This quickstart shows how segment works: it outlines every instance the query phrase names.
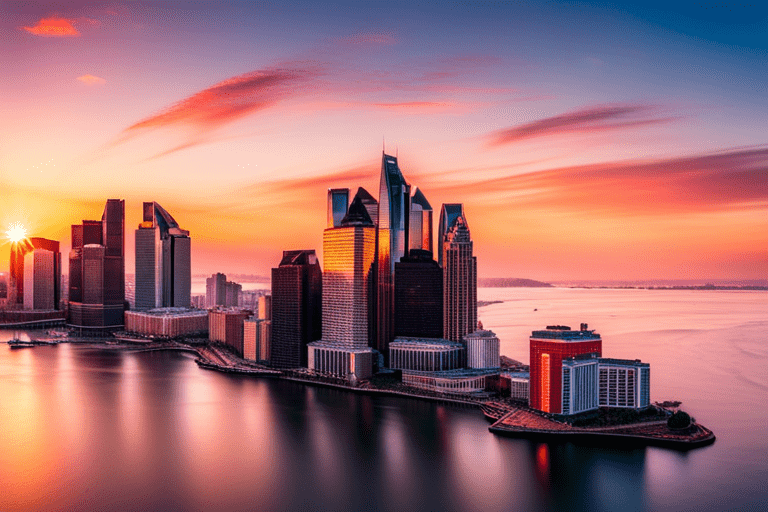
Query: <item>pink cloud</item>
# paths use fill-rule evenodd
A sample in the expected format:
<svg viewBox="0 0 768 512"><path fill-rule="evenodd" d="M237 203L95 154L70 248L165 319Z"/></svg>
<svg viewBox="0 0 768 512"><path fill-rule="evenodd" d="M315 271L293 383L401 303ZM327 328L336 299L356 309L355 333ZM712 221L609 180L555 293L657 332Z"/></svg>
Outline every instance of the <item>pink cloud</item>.
<svg viewBox="0 0 768 512"><path fill-rule="evenodd" d="M567 113L542 119L494 132L489 135L489 144L494 147L532 138L567 133L590 133L600 131L633 128L654 124L670 122L676 119L672 117L653 117L649 115L657 109L649 105L629 104L614 104L585 108Z"/></svg>
<svg viewBox="0 0 768 512"><path fill-rule="evenodd" d="M294 67L280 67L250 72L225 80L192 95L166 108L160 112L141 120L126 128L117 143L124 142L142 133L159 129L193 128L193 132L184 143L156 156L160 156L208 142L216 129L267 108L283 99L300 95L307 91L303 87L320 73L318 65L306 65L301 68L298 64Z"/></svg>
<svg viewBox="0 0 768 512"><path fill-rule="evenodd" d="M21 27L26 31L36 36L49 37L74 37L82 35L73 25L74 20L59 17L41 18L34 27Z"/></svg>
<svg viewBox="0 0 768 512"><path fill-rule="evenodd" d="M490 193L503 201L508 196L516 208L543 208L582 214L631 216L640 215L664 215L734 210L768 209L768 147L761 146L756 148L738 148L723 152L655 160L622 161L552 169L528 173L503 176L482 181L455 181L448 185L441 175L429 188L444 196L460 195L487 202ZM467 175L466 171L456 170L453 175ZM429 181L429 174L422 178Z"/></svg>
<svg viewBox="0 0 768 512"><path fill-rule="evenodd" d="M87 74L89 75L85 75L77 77L77 80L89 86L93 86L102 85L106 83L105 79L93 75Z"/></svg>

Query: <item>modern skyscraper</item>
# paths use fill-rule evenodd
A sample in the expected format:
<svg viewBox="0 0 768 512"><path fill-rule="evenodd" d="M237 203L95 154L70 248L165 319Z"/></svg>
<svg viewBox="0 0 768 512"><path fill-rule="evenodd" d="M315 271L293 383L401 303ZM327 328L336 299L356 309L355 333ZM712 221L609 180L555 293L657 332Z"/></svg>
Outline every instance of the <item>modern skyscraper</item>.
<svg viewBox="0 0 768 512"><path fill-rule="evenodd" d="M414 187L412 197L411 195L410 215L409 219L410 225L410 249L422 249L428 251L433 252L433 210L423 193L418 187Z"/></svg>
<svg viewBox="0 0 768 512"><path fill-rule="evenodd" d="M125 294L124 247L124 200L108 199L101 221L85 221L80 225L72 225L72 249L70 253L69 294L69 324L80 329L92 329L97 330L122 326L124 321Z"/></svg>
<svg viewBox="0 0 768 512"><path fill-rule="evenodd" d="M53 287L53 297L54 305L52 309L60 309L61 287L61 258L59 242L43 238L31 237L11 244L10 267L9 277L10 277L11 296L17 305L23 305L25 300L24 288L25 284L25 255L32 251L39 249L46 250L52 252L54 266L52 279Z"/></svg>
<svg viewBox="0 0 768 512"><path fill-rule="evenodd" d="M53 310L55 303L54 285L55 281L55 254L51 251L43 249L37 249L26 253L24 259L24 308L32 310Z"/></svg>
<svg viewBox="0 0 768 512"><path fill-rule="evenodd" d="M143 221L135 232L136 269L135 274L135 308L141 310L165 307L189 307L191 303L191 254L189 231L180 229L173 217L156 202L143 202Z"/></svg>
<svg viewBox="0 0 768 512"><path fill-rule="evenodd" d="M401 172L395 157L382 153L382 163L379 194L378 217L377 291L376 310L376 348L387 360L389 356L388 344L394 339L394 279L395 263L406 255L409 245L410 186L406 182Z"/></svg>
<svg viewBox="0 0 768 512"><path fill-rule="evenodd" d="M394 313L396 337L437 338L443 338L443 271L433 259L431 252L420 249L411 249L408 257L404 257L395 264L395 308Z"/></svg>
<svg viewBox="0 0 768 512"><path fill-rule="evenodd" d="M322 274L319 262L314 250L284 251L279 267L272 269L271 278L272 293L271 298L271 362L273 366L281 368L307 367L307 344L322 338Z"/></svg>
<svg viewBox="0 0 768 512"><path fill-rule="evenodd" d="M308 344L308 367L313 370L341 375L355 374L356 378L367 378L372 372L373 354L369 344L371 334L369 330L371 312L369 306L372 293L372 284L375 274L376 230L360 196L356 194L340 227L325 229L323 242L324 266L322 277L322 340ZM277 303L273 302L273 319Z"/></svg>
<svg viewBox="0 0 768 512"><path fill-rule="evenodd" d="M568 326L548 326L545 330L532 332L530 339L530 407L546 412L557 413L562 413L563 393L563 360L586 354L594 353L599 357L602 353L602 343L600 335L591 330L587 330L586 324L582 324L581 330L573 331ZM597 382L595 382L594 394L597 398ZM595 363L595 373L597 368Z"/></svg>
<svg viewBox="0 0 768 512"><path fill-rule="evenodd" d="M343 219L347 212L349 201L349 188L339 188L337 189L328 189L327 222L327 228L338 227Z"/></svg>
<svg viewBox="0 0 768 512"><path fill-rule="evenodd" d="M444 267L442 245L446 234L457 218L464 215L463 210L463 204L457 204L443 204L441 208L437 237L438 249L438 262L441 267Z"/></svg>
<svg viewBox="0 0 768 512"><path fill-rule="evenodd" d="M442 236L441 241L441 248L444 283L443 287L444 299L444 337L452 341L461 341L464 335L473 331L477 324L477 266L476 259L473 255L473 245L463 211L463 205L454 205L460 208L461 214L455 217ZM449 205L443 205L444 213Z"/></svg>

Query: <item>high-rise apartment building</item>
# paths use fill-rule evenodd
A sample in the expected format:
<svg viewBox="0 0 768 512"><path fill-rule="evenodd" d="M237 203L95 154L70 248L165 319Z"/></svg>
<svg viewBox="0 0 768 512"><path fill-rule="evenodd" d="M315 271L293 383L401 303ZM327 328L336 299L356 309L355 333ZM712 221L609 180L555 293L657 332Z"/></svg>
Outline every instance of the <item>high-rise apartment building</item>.
<svg viewBox="0 0 768 512"><path fill-rule="evenodd" d="M588 329L586 324L582 324L581 330L575 331L566 326L548 326L546 330L534 331L530 338L530 407L546 412L561 414L563 410L563 360L586 354L595 354L599 357L602 353L602 341L600 335ZM586 371L585 375L594 375L596 381L597 367L583 366L587 363L574 363L568 377ZM576 395L572 388L568 399ZM597 386L594 392L590 391L597 400Z"/></svg>
<svg viewBox="0 0 768 512"><path fill-rule="evenodd" d="M124 200L108 199L101 221L85 221L80 225L72 225L72 249L70 253L69 292L69 324L83 331L109 329L122 326L124 322L125 295L124 242Z"/></svg>
<svg viewBox="0 0 768 512"><path fill-rule="evenodd" d="M373 354L369 344L371 338L370 325L371 310L369 306L373 289L372 283L375 275L376 229L360 196L356 195L339 227L325 229L323 242L324 266L322 277L322 340L308 344L308 367L313 370L345 376L353 374L358 378L367 378L372 372Z"/></svg>
<svg viewBox="0 0 768 512"><path fill-rule="evenodd" d="M319 262L314 250L283 251L283 257L278 267L272 269L271 276L272 294L270 298L271 306L271 365L280 368L295 368L307 366L307 344L322 338L321 312L322 294L322 274Z"/></svg>
<svg viewBox="0 0 768 512"><path fill-rule="evenodd" d="M24 261L24 308L32 310L53 310L55 303L55 256L53 252L45 249L36 249L25 254Z"/></svg>
<svg viewBox="0 0 768 512"><path fill-rule="evenodd" d="M394 338L394 279L395 265L407 252L409 247L410 185L406 183L395 157L382 153L382 164L380 182L378 212L377 296L376 303L376 348L385 358L389 357L388 345Z"/></svg>
<svg viewBox="0 0 768 512"><path fill-rule="evenodd" d="M38 249L52 252L53 262L53 275L52 280L54 309L60 309L61 287L61 258L59 242L37 237L30 237L20 241L11 243L9 282L9 300L13 300L14 305L23 305L28 309L25 303L25 255Z"/></svg>
<svg viewBox="0 0 768 512"><path fill-rule="evenodd" d="M221 273L217 273L206 279L206 297L205 304L206 308L211 308L219 306L226 307L239 307L239 297L243 287L238 283L227 281L227 276Z"/></svg>
<svg viewBox="0 0 768 512"><path fill-rule="evenodd" d="M189 231L180 229L174 218L156 202L143 202L143 221L135 232L135 269L135 309L144 310L163 307L191 307L191 251Z"/></svg>
<svg viewBox="0 0 768 512"><path fill-rule="evenodd" d="M395 264L395 308L394 313L396 337L437 338L443 338L443 271L433 258L431 252L420 249L411 249L408 257L404 257Z"/></svg>
<svg viewBox="0 0 768 512"><path fill-rule="evenodd" d="M433 209L421 190L415 186L411 198L409 222L410 224L410 249L420 249L433 252Z"/></svg>
<svg viewBox="0 0 768 512"><path fill-rule="evenodd" d="M452 222L441 236L441 247L443 274L444 311L443 315L444 325L444 338L454 341L461 341L464 335L473 331L477 324L477 265L476 258L473 254L473 245L463 209L463 205L443 205L441 222L449 206L458 206L461 213L454 217Z"/></svg>

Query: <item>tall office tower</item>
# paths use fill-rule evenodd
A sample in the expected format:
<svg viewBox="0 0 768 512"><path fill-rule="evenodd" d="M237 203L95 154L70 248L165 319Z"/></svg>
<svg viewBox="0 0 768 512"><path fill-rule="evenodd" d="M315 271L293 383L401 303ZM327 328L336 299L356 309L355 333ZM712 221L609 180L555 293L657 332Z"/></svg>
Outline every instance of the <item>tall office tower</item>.
<svg viewBox="0 0 768 512"><path fill-rule="evenodd" d="M217 273L206 279L206 299L205 304L206 308L210 308L225 304L226 296L226 275L221 273Z"/></svg>
<svg viewBox="0 0 768 512"><path fill-rule="evenodd" d="M410 249L422 249L428 251L433 252L433 210L423 193L418 187L414 187L411 198L410 215L409 219L410 225Z"/></svg>
<svg viewBox="0 0 768 512"><path fill-rule="evenodd" d="M307 367L307 344L322 338L321 312L322 290L322 274L319 262L314 250L296 250L284 252L279 267L272 269L271 278L272 293L271 298L271 360L272 366L283 368Z"/></svg>
<svg viewBox="0 0 768 512"><path fill-rule="evenodd" d="M54 310L55 258L54 252L43 249L36 249L30 252L27 252L24 258L24 308L32 310Z"/></svg>
<svg viewBox="0 0 768 512"><path fill-rule="evenodd" d="M394 277L395 263L406 255L409 244L410 186L406 182L398 166L396 158L383 153L379 195L378 221L377 288L376 311L376 348L386 360L389 356L388 344L394 339Z"/></svg>
<svg viewBox="0 0 768 512"><path fill-rule="evenodd" d="M563 360L586 354L594 353L599 357L602 353L602 343L600 335L591 330L587 330L586 324L582 324L582 329L573 332L568 326L547 326L546 330L532 332L530 339L530 407L546 412L557 413L562 413L563 393ZM595 372L598 367L595 360ZM594 393L597 397L597 386Z"/></svg>
<svg viewBox="0 0 768 512"><path fill-rule="evenodd" d="M349 188L339 188L337 189L328 189L327 222L326 228L339 227L342 220L347 212L349 201Z"/></svg>
<svg viewBox="0 0 768 512"><path fill-rule="evenodd" d="M446 234L455 221L460 216L464 217L463 204L443 204L441 208L437 237L438 249L438 262L441 267L444 267L442 245Z"/></svg>
<svg viewBox="0 0 768 512"><path fill-rule="evenodd" d="M444 337L452 341L461 341L464 335L475 330L477 323L477 264L476 259L473 255L473 245L463 211L463 206L459 205L463 213L456 217L441 240L441 250L443 266L444 289Z"/></svg>
<svg viewBox="0 0 768 512"><path fill-rule="evenodd" d="M173 217L156 202L143 202L143 221L135 232L136 274L135 281L135 309L142 310L164 307L189 307L191 303L191 275L189 231L180 229Z"/></svg>
<svg viewBox="0 0 768 512"><path fill-rule="evenodd" d="M122 326L124 321L125 296L124 245L124 200L108 199L101 221L83 221L82 225L72 225L72 249L70 253L69 294L69 324L79 328L112 328Z"/></svg>
<svg viewBox="0 0 768 512"><path fill-rule="evenodd" d="M324 267L322 275L322 340L308 344L308 367L312 370L346 376L352 374L361 379L372 375L373 353L370 347L370 313L369 302L372 297L372 283L375 275L376 229L360 197L356 194L340 227L325 229L323 239ZM277 307L274 302L273 319Z"/></svg>
<svg viewBox="0 0 768 512"><path fill-rule="evenodd" d="M420 249L411 249L408 257L404 257L395 264L395 308L394 313L396 337L437 338L443 338L443 271L433 259L431 252Z"/></svg>
<svg viewBox="0 0 768 512"><path fill-rule="evenodd" d="M53 297L54 305L52 309L60 309L61 287L61 258L59 242L37 237L31 237L11 244L10 267L9 277L12 294L15 304L24 305L25 297L24 291L25 281L25 255L32 251L39 249L52 252L53 262Z"/></svg>

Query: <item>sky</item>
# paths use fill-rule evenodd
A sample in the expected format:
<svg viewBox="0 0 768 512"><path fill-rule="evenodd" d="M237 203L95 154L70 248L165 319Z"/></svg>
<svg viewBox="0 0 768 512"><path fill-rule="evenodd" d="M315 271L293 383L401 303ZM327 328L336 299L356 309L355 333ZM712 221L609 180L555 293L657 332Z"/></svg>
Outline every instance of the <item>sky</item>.
<svg viewBox="0 0 768 512"><path fill-rule="evenodd" d="M100 217L107 198L126 199L126 273L134 272L134 237L143 201L157 201L191 234L193 274L238 273L268 275L284 250L317 249L321 259L327 187L364 187L377 197L382 149L397 156L406 181L422 190L438 215L441 203L464 203L481 277L521 277L541 280L766 279L768 269L768 10L757 3L463 2L184 2L4 2L0 2L0 229L19 221L31 235L60 240L66 266L72 224ZM0 240L0 273L8 268L9 244Z"/></svg>

